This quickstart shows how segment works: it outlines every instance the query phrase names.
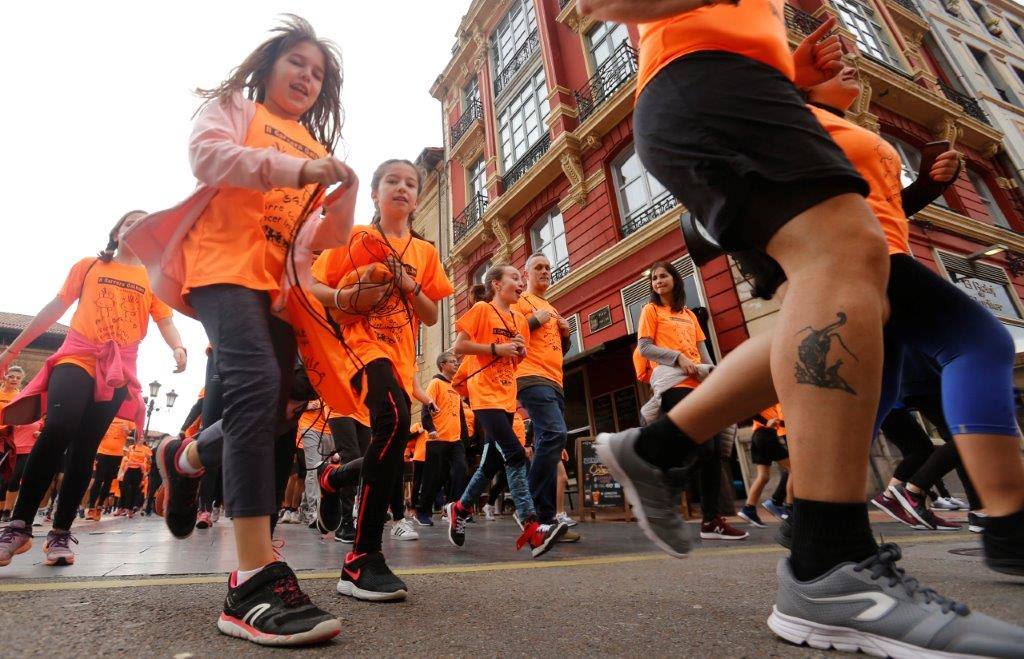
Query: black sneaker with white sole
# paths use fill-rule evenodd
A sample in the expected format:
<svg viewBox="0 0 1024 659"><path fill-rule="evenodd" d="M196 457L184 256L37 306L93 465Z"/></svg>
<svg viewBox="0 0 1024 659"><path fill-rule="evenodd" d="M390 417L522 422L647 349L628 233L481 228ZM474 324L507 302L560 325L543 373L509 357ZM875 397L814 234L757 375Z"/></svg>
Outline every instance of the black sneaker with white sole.
<svg viewBox="0 0 1024 659"><path fill-rule="evenodd" d="M181 440L175 437L168 436L157 446L156 461L164 487L164 507L163 516L167 527L174 537L181 539L189 537L194 532L198 511L198 496L202 473L191 475L182 474L178 468L178 462L182 453L193 439Z"/></svg>
<svg viewBox="0 0 1024 659"><path fill-rule="evenodd" d="M341 527L334 534L335 541L347 544L354 544L356 533L355 526L351 523L346 524L342 523Z"/></svg>
<svg viewBox="0 0 1024 659"><path fill-rule="evenodd" d="M341 630L340 621L312 604L308 596L300 589L294 573L284 562L276 562L267 566L240 586L233 586L236 576L232 574L223 611L218 621L218 629L224 634L267 646L296 646L326 642L339 634Z"/></svg>
<svg viewBox="0 0 1024 659"><path fill-rule="evenodd" d="M378 551L364 554L358 557L353 553L349 553L343 566L341 577L336 587L338 593L366 601L397 601L406 599L408 591L406 584L392 572L386 563L383 554Z"/></svg>

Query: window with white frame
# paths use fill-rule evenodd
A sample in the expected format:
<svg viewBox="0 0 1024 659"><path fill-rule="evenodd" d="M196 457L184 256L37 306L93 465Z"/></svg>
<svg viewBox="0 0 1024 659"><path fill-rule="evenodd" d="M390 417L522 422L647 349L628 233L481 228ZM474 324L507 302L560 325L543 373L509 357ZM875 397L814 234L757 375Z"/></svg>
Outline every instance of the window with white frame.
<svg viewBox="0 0 1024 659"><path fill-rule="evenodd" d="M555 208L535 222L530 230L532 251L544 253L550 262L553 271L569 263L569 258L563 219L560 212Z"/></svg>
<svg viewBox="0 0 1024 659"><path fill-rule="evenodd" d="M537 28L537 21L534 9L533 0L513 0L510 9L496 27L491 36L491 49L495 75L501 72L530 36Z"/></svg>
<svg viewBox="0 0 1024 659"><path fill-rule="evenodd" d="M599 22L587 35L587 45L590 58L595 70L599 69L603 64L609 60L617 48L624 42L629 42L629 36L625 24L609 22Z"/></svg>
<svg viewBox="0 0 1024 659"><path fill-rule="evenodd" d="M648 209L663 198L667 193L666 189L644 168L631 144L613 161L612 170L616 187L622 221L624 225L634 216Z"/></svg>
<svg viewBox="0 0 1024 659"><path fill-rule="evenodd" d="M473 104L481 102L481 98L478 77L474 74L469 80L467 84L463 89L463 112L467 111L471 108Z"/></svg>
<svg viewBox="0 0 1024 659"><path fill-rule="evenodd" d="M840 20L844 26L854 34L860 50L864 54L888 64L902 68L900 61L895 54L888 37L873 8L867 3L860 0L834 0L833 3L838 11Z"/></svg>
<svg viewBox="0 0 1024 659"><path fill-rule="evenodd" d="M1024 352L1024 315L1021 311L1020 302L1003 268L977 261L970 262L964 257L939 251L938 256L950 280L974 300L987 309L1000 320L1013 337L1016 353Z"/></svg>
<svg viewBox="0 0 1024 659"><path fill-rule="evenodd" d="M504 170L511 168L533 146L547 133L546 118L549 112L546 78L542 67L520 89L499 112L499 136L501 156Z"/></svg>
<svg viewBox="0 0 1024 659"><path fill-rule="evenodd" d="M984 177L976 171L971 169L967 169L967 175L978 195L984 204L989 215L995 224L1006 229L1011 229L1010 225L1006 217L998 203L993 192Z"/></svg>
<svg viewBox="0 0 1024 659"><path fill-rule="evenodd" d="M467 172L468 178L468 189L470 201L475 199L476 195L480 195L485 201L488 197L487 186L486 184L487 178L485 159L481 158L472 165Z"/></svg>
<svg viewBox="0 0 1024 659"><path fill-rule="evenodd" d="M482 284L484 280L484 277L487 271L491 266L490 259L482 263L475 269L471 275L471 285L475 285Z"/></svg>

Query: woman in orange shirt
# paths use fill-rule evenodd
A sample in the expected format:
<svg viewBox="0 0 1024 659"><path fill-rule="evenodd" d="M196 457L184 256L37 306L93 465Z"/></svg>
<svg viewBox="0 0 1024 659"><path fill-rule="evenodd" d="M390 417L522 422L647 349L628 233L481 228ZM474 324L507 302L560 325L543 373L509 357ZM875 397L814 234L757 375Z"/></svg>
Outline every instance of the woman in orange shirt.
<svg viewBox="0 0 1024 659"><path fill-rule="evenodd" d="M294 440L279 433L278 425L284 422L297 349L293 327L277 315L285 302L302 291L286 295L285 261L304 243L299 225L318 222L320 213L306 214L318 204L321 187L343 183L326 201L325 216L338 218L337 229L346 235L351 223L358 180L348 166L330 155L341 132L341 60L335 44L319 38L310 23L291 15L215 89L197 91L206 101L197 117L191 143L191 164L201 186L183 205L149 219L132 238L143 242L144 233L169 216L190 227L175 255L181 271L179 298L198 316L212 344L217 373L223 383L222 460L225 513L232 517L239 568L229 576L229 593L217 626L222 633L262 644L300 645L325 641L340 633L339 620L310 603L287 564L280 560L272 545L270 517L277 514L279 502L275 473L275 442ZM187 537L195 529L197 494L204 463L202 448L193 438L171 438L160 444L156 455L166 491L165 521L175 537Z"/></svg>
<svg viewBox="0 0 1024 659"><path fill-rule="evenodd" d="M453 545L460 547L465 543L465 524L477 499L488 485L490 478L484 470L489 452L500 452L523 532L516 544L518 550L528 544L535 558L551 549L568 528L562 523L540 524L527 481L527 456L515 433L513 423L517 406L515 373L519 363L526 355L525 338L529 333L528 322L522 314L512 308L518 301L523 289L520 272L511 265L495 265L485 272L484 283L490 300L477 302L456 323L457 339L453 349L457 355L467 355L469 373L468 384L470 402L476 418L487 433L487 441L481 463L458 501L446 504L445 509L448 519L448 536Z"/></svg>
<svg viewBox="0 0 1024 659"><path fill-rule="evenodd" d="M659 261L652 265L649 272L650 302L642 308L637 335L640 356L656 364L678 367L682 376L675 386L663 392L661 398L661 410L664 415L694 390L707 373L711 360L705 344L706 338L696 316L686 305L686 296L683 280L671 262ZM741 540L749 535L733 526L717 511L721 481L720 449L717 435L697 448L698 461L695 470L699 475L702 514L701 537L705 539Z"/></svg>
<svg viewBox="0 0 1024 659"><path fill-rule="evenodd" d="M21 350L32 342L78 301L71 323L71 330L60 350L48 359L44 368L15 401L2 410L3 423L28 423L46 411L44 426L30 455L11 522L0 537L0 566L9 563L13 554L25 552L31 545L31 527L41 500L63 461L65 466L52 530L48 533L44 550L47 565L69 565L75 561L70 528L89 483L98 446L115 416L141 423L142 399L135 372L138 346L147 333L149 318L155 320L166 343L171 346L178 373L185 369L186 355L169 307L154 296L147 273L134 254L122 241L122 237L145 213L133 210L122 217L109 233L107 246L98 257L81 259L72 268L59 294L44 307L0 357L0 373Z"/></svg>
<svg viewBox="0 0 1024 659"><path fill-rule="evenodd" d="M405 599L408 586L388 569L380 547L394 484L401 476L403 452L409 435L411 401L416 363L416 333L420 323L432 326L438 321L438 301L454 292L433 245L412 232L412 223L422 181L420 169L407 160L388 160L378 167L371 180L371 194L377 210L371 225L354 227L347 247L325 250L313 265L314 296L329 309L353 309L341 295L353 287L343 283L350 274L385 264L390 282L377 290L377 302L356 320L343 325L343 348L354 363L352 385L364 397L371 421L371 440L363 464L354 549L346 556L337 588L339 593L370 601ZM362 289L355 285L357 302Z"/></svg>

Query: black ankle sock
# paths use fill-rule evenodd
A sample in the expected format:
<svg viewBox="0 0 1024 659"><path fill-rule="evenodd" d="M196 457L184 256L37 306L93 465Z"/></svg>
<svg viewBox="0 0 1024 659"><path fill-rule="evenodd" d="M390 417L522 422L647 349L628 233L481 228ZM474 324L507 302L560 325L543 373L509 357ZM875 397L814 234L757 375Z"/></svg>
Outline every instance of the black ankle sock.
<svg viewBox="0 0 1024 659"><path fill-rule="evenodd" d="M664 416L648 426L641 429L641 433L636 445L636 450L641 458L665 470L681 467L686 463L688 457L697 448L697 444L678 428L668 417Z"/></svg>
<svg viewBox="0 0 1024 659"><path fill-rule="evenodd" d="M793 517L793 541L790 561L795 577L802 582L819 577L841 563L858 562L875 553L878 548L869 523L867 503L833 503L795 499Z"/></svg>
<svg viewBox="0 0 1024 659"><path fill-rule="evenodd" d="M1024 508L1008 516L995 517L991 516L985 518L985 529L987 533L1004 538L1018 538L1024 541Z"/></svg>

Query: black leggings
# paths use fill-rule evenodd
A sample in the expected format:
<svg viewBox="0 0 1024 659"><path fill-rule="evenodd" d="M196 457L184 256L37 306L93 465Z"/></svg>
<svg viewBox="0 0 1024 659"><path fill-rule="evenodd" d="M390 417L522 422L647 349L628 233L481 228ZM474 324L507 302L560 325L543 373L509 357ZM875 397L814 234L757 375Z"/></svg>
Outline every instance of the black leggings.
<svg viewBox="0 0 1024 659"><path fill-rule="evenodd" d="M371 418L371 439L362 466L362 482L354 547L356 553L380 551L383 531L395 488L395 482L402 478L403 454L408 441L411 416L409 398L398 382L391 361L384 359L371 361L356 377L354 385L358 386L361 374L365 371L368 388L365 403Z"/></svg>
<svg viewBox="0 0 1024 659"><path fill-rule="evenodd" d="M96 456L96 465L93 477L93 485L91 489L88 502L90 508L95 508L102 504L108 497L112 483L116 478L122 459L121 455L105 455L101 454Z"/></svg>
<svg viewBox="0 0 1024 659"><path fill-rule="evenodd" d="M699 478L700 503L704 522L710 522L719 516L719 498L721 494L721 484L722 474L718 435L698 446L696 453L696 463L691 470L691 474ZM692 392L691 388L677 387L662 393L661 404L661 412L665 414Z"/></svg>
<svg viewBox="0 0 1024 659"><path fill-rule="evenodd" d="M119 506L124 509L132 509L136 507L140 494L140 489L142 482L142 468L133 467L126 469L121 481L121 497Z"/></svg>
<svg viewBox="0 0 1024 659"><path fill-rule="evenodd" d="M347 464L364 456L368 449L370 441L370 429L350 417L338 417L327 420L334 440L336 450L343 464ZM350 485L338 488L342 507L342 528L351 528L353 524L352 513L357 486Z"/></svg>
<svg viewBox="0 0 1024 659"><path fill-rule="evenodd" d="M216 361L215 351L211 351L207 364L206 374L205 391L202 403L201 420L201 428L206 428L222 418L224 405L223 400L223 384L215 365ZM211 512L215 506L223 503L223 470L220 464L215 468L207 468L201 480L199 501L200 505L200 511Z"/></svg>
<svg viewBox="0 0 1024 659"><path fill-rule="evenodd" d="M915 395L903 398L907 407L918 411L936 427L945 444L937 448L919 469L906 480L925 493L938 484L944 476L955 469L963 485L970 509L979 511L982 507L982 503L963 464L944 415L941 395L930 396Z"/></svg>
<svg viewBox="0 0 1024 659"><path fill-rule="evenodd" d="M465 486L467 467L464 447L460 441L435 441L427 441L426 448L426 460L423 464L422 488L418 498L417 511L428 515L432 513L437 495L445 480L449 479L452 485L451 490L456 496L464 490Z"/></svg>
<svg viewBox="0 0 1024 659"><path fill-rule="evenodd" d="M882 422L881 428L886 438L899 449L902 455L902 459L895 469L893 477L902 482L907 482L925 463L935 451L935 446L927 434L910 411L901 407L892 409Z"/></svg>
<svg viewBox="0 0 1024 659"><path fill-rule="evenodd" d="M40 434L30 454L18 499L12 517L31 526L44 494L58 471L66 451L68 458L53 525L56 529L69 530L89 483L93 463L100 443L126 395L125 387L115 390L112 400L103 402L93 400L95 381L82 367L71 364L61 364L52 369L47 390L47 416Z"/></svg>

